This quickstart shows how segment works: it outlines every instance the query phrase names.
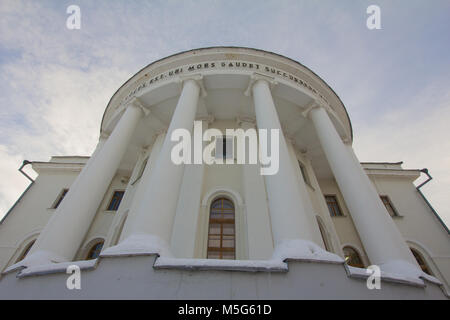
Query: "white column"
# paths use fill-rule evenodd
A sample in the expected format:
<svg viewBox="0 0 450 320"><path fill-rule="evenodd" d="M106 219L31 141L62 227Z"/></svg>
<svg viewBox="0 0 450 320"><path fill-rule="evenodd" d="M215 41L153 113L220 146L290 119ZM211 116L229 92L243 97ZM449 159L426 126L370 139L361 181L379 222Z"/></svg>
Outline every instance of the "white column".
<svg viewBox="0 0 450 320"><path fill-rule="evenodd" d="M399 272L405 273L408 269L414 272L418 270L417 264L406 243L382 203L376 190L356 158L350 152L339 136L324 107L317 106L310 110L310 116L329 164L348 207L362 242L372 264L379 265L384 271Z"/></svg>
<svg viewBox="0 0 450 320"><path fill-rule="evenodd" d="M299 161L296 154L293 143L292 139L286 139L286 142L291 159L297 176L297 180L300 192L299 196L305 208L306 215L310 222L312 228L311 233L312 233L313 241L318 244L324 244L321 236L319 227L315 217L316 213L314 211L309 192L308 193L307 187L300 168ZM323 249L326 246L322 245Z"/></svg>
<svg viewBox="0 0 450 320"><path fill-rule="evenodd" d="M70 261L75 255L94 217L106 191L114 176L130 141L131 137L138 122L144 114L142 108L131 103L127 108L110 136L104 144L88 162L72 185L69 191L39 236L28 258L23 261L23 265L43 264L53 262Z"/></svg>
<svg viewBox="0 0 450 320"><path fill-rule="evenodd" d="M282 242L292 240L303 240L307 242L313 242L313 237L312 233L314 229L307 215L306 209L299 195L301 194L296 174L281 127L269 86L269 82L263 78L256 78L252 88L258 130L267 129L269 133L271 129L279 129L279 172L273 175L266 175L265 178L272 226L272 230L275 246L279 246Z"/></svg>
<svg viewBox="0 0 450 320"><path fill-rule="evenodd" d="M270 259L273 252L273 240L269 213L267 205L267 196L264 183L264 178L260 173L260 164L249 164L246 162L242 167L242 182L247 223L248 249L249 253L248 258L251 260L259 260ZM242 130L255 129L255 122L240 120ZM249 149L247 143L245 150L248 156Z"/></svg>
<svg viewBox="0 0 450 320"><path fill-rule="evenodd" d="M165 139L148 180L147 187L143 190L142 197L136 208L136 212L129 212L133 216L127 219L125 228L128 236L115 247L110 248L104 251L104 255L115 254L119 255L129 253L141 254L158 253L162 255L171 255L169 248L174 218L184 171L184 165L175 165L171 159L171 152L173 147L178 142L171 142L171 133L177 129L185 129L192 132L198 102L201 89L197 79L190 78L183 81L183 88L175 110Z"/></svg>
<svg viewBox="0 0 450 320"><path fill-rule="evenodd" d="M129 182L123 198L121 202L120 211L116 214L104 244L103 249L105 249L124 237L126 235L126 231L123 227L124 219L130 218L130 212L136 212L132 209L141 201L143 190L147 189L147 185L152 169L153 165L161 149L166 134L165 130L157 133L150 151L142 155L140 161L137 163ZM145 159L147 159L147 163L140 178L138 176L142 169Z"/></svg>
<svg viewBox="0 0 450 320"><path fill-rule="evenodd" d="M202 191L203 187L204 167L204 163L200 164L191 164L186 166L184 172L176 212L173 228L171 242L171 251L173 255L179 258L194 258L195 252L195 247L199 217ZM204 132L209 128L209 119L205 120L197 120L202 122L202 132L197 133L202 136L197 137L201 142ZM192 143L192 154L194 154L194 146ZM207 144L203 141L202 145Z"/></svg>

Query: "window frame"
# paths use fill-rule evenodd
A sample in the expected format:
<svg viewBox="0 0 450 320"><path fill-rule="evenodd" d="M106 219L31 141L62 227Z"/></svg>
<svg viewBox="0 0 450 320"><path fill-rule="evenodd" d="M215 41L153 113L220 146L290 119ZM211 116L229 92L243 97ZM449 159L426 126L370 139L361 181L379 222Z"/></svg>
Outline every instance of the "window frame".
<svg viewBox="0 0 450 320"><path fill-rule="evenodd" d="M236 218L236 207L234 202L230 198L223 196L218 196L210 203L208 213L208 228L206 248L206 259L236 260L237 260L237 243L236 239L237 235ZM233 247L223 247L223 240L232 240L230 239L223 239L226 237L232 237L233 243ZM218 234L211 234L211 224L219 224L220 230ZM224 225L230 225L233 224L233 233L232 235L224 233ZM210 240L219 240L220 242L219 247L214 246L210 246ZM223 256L224 253L233 253L233 259L224 259ZM213 211L217 211L220 212L221 218L212 218ZM231 208L224 208L224 201L228 201L231 205ZM210 253L215 253L220 256L217 258L209 258ZM220 201L220 207L214 209L213 206L216 202ZM232 214L232 218L228 217L225 217L225 214ZM217 237L218 235L219 239L210 239L213 237Z"/></svg>
<svg viewBox="0 0 450 320"><path fill-rule="evenodd" d="M234 136L220 135L217 136L215 136L215 152L214 157L216 160L221 159L222 161L226 161L228 159L234 159ZM218 147L218 141L221 141L222 147L222 149L220 153L217 151L221 149L219 148ZM227 148L228 142L229 141L231 141L231 145L230 148ZM228 152L232 152L229 155ZM225 155L224 153L225 150Z"/></svg>
<svg viewBox="0 0 450 320"><path fill-rule="evenodd" d="M434 276L434 275L424 255L418 250L414 248L410 247L409 247L411 252L413 255L417 263L423 272L429 275Z"/></svg>
<svg viewBox="0 0 450 320"><path fill-rule="evenodd" d="M305 184L314 190L314 189L312 186L308 171L306 167L303 163L303 162L297 159L299 166L301 175Z"/></svg>
<svg viewBox="0 0 450 320"><path fill-rule="evenodd" d="M117 212L119 209L125 194L125 190L119 189L115 190L113 190L112 194L109 201L105 211L113 212ZM116 193L118 193L121 192L122 194L121 198L120 199L116 209L110 209Z"/></svg>
<svg viewBox="0 0 450 320"><path fill-rule="evenodd" d="M62 202L69 191L69 188L63 188L59 193L57 197L54 201L51 207L51 209L57 209L61 203Z"/></svg>
<svg viewBox="0 0 450 320"><path fill-rule="evenodd" d="M331 217L345 217L345 215L339 202L339 200L337 194L324 194L324 199L328 209L328 211ZM333 197L335 200L336 205L338 210L339 210L340 214L338 215L332 214L330 210L329 204L327 198L328 197Z"/></svg>
<svg viewBox="0 0 450 320"><path fill-rule="evenodd" d="M104 246L105 242L104 240L99 240L95 242L91 245L85 256L85 259L83 260L93 260L98 258ZM96 257L90 257L93 252L95 251L98 250L98 254ZM102 246L98 249L97 248L100 244Z"/></svg>
<svg viewBox="0 0 450 320"><path fill-rule="evenodd" d="M362 256L358 250L354 247L350 245L344 245L342 248L342 253L343 251L345 263L349 266L357 268L365 268L365 264ZM348 264L347 260L345 253L345 249L347 248L353 251L356 255L360 262L360 264L352 265Z"/></svg>
<svg viewBox="0 0 450 320"><path fill-rule="evenodd" d="M399 214L392 201L388 195L379 195L381 201L386 209L388 213L392 218L397 218L402 216ZM393 216L387 206L388 204L392 210L393 214ZM386 203L384 199L388 200L387 201L387 203Z"/></svg>
<svg viewBox="0 0 450 320"><path fill-rule="evenodd" d="M32 240L26 245L17 259L15 263L17 263L23 260L27 255L31 249L31 248L35 243L37 239L33 239L35 240Z"/></svg>

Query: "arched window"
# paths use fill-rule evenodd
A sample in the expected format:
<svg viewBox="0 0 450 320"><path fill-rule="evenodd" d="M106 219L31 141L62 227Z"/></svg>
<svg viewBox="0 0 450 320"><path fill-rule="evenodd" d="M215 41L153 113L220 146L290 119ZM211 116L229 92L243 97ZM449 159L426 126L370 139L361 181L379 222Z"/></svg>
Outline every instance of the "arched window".
<svg viewBox="0 0 450 320"><path fill-rule="evenodd" d="M348 265L353 267L364 268L364 265L360 256L357 251L353 248L349 246L347 246L343 248L343 252L345 257L345 261L347 264Z"/></svg>
<svg viewBox="0 0 450 320"><path fill-rule="evenodd" d="M87 255L86 260L90 260L98 258L102 249L104 242L105 241L101 241L97 242L92 246Z"/></svg>
<svg viewBox="0 0 450 320"><path fill-rule="evenodd" d="M325 248L325 250L331 252L331 246L328 240L327 233L319 217L316 217L321 235Z"/></svg>
<svg viewBox="0 0 450 320"><path fill-rule="evenodd" d="M218 198L212 202L210 209L209 224L207 258L210 259L235 259L235 211L233 203L229 200L225 198Z"/></svg>
<svg viewBox="0 0 450 320"><path fill-rule="evenodd" d="M410 248L417 262L421 268L423 272L428 273L426 274L432 275L432 274L423 257L417 250Z"/></svg>
<svg viewBox="0 0 450 320"><path fill-rule="evenodd" d="M34 240L30 242L23 251L22 253L17 260L16 263L24 259L28 253L35 242L37 240Z"/></svg>

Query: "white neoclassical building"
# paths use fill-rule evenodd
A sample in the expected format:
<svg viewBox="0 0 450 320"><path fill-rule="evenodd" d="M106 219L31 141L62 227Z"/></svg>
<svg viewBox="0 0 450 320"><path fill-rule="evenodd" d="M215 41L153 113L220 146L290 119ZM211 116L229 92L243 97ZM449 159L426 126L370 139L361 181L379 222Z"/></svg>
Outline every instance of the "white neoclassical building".
<svg viewBox="0 0 450 320"><path fill-rule="evenodd" d="M319 76L298 62L277 54L255 49L234 47L215 47L186 51L151 63L128 80L112 97L105 110L101 125L98 146L90 157L71 156L53 157L48 162L26 161L39 174L2 220L0 226L0 298L75 298L226 299L289 299L312 298L337 299L439 299L448 297L450 277L450 244L449 231L413 182L428 171L402 168L402 163L360 163L352 150L353 133L349 117L340 98ZM262 175L261 170L267 163L238 163L236 139L226 134L226 129L242 129L248 132L252 129L278 129L278 148L271 146L272 155L277 155L278 173ZM212 146L213 163L175 164L171 155L178 142L171 138L179 128L201 140L208 129L216 129L210 140L196 147ZM81 289L67 288L68 269L73 264L80 268ZM380 289L372 288L371 269L365 269L373 264L381 269ZM266 137L258 134L258 147ZM215 163L226 158L227 164Z"/></svg>

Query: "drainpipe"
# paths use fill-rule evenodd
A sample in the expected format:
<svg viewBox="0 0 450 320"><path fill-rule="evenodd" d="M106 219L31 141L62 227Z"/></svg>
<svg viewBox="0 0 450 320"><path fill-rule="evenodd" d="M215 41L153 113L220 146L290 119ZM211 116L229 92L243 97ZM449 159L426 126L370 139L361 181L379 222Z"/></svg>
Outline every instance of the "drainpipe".
<svg viewBox="0 0 450 320"><path fill-rule="evenodd" d="M442 225L447 232L448 233L450 234L450 232L447 226L446 225L432 206L421 191L420 188L426 184L433 179L431 175L429 174L428 169L425 168L420 170L421 172L426 174L427 176L429 178L418 186L416 188L419 193L425 202L431 210L435 216Z"/></svg>
<svg viewBox="0 0 450 320"><path fill-rule="evenodd" d="M0 221L0 225L2 224L16 206L21 200L30 188L31 188L35 181L27 174L23 171L23 169L26 165L31 164L32 164L32 162L27 160L24 160L21 166L18 170L20 172L28 179L31 181L31 182L25 190L20 196L17 200L13 205L3 217Z"/></svg>
<svg viewBox="0 0 450 320"><path fill-rule="evenodd" d="M31 164L33 163L27 160L24 160L21 166L18 170L20 172L33 183L34 181L31 177L22 170L24 166L29 165L27 164Z"/></svg>

